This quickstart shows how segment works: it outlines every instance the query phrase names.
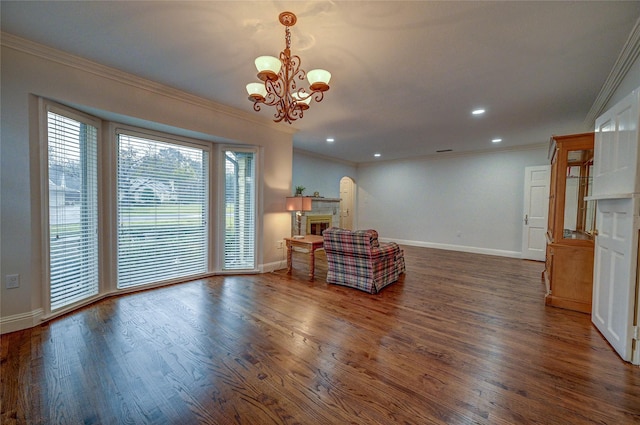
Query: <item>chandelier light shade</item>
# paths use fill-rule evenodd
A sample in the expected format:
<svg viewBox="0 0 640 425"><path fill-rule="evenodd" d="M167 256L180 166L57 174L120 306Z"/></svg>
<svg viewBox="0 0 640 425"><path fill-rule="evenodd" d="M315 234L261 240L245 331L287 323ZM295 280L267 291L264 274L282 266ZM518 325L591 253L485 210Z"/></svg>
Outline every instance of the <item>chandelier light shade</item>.
<svg viewBox="0 0 640 425"><path fill-rule="evenodd" d="M329 89L328 82L330 81L331 75L328 71L320 69L315 69L308 72L307 77L310 84L310 90L317 90L322 92Z"/></svg>
<svg viewBox="0 0 640 425"><path fill-rule="evenodd" d="M247 84L247 90L249 94L250 92L250 97L253 101L253 99L259 100L263 100L267 93L267 91L264 84L258 83L251 83Z"/></svg>
<svg viewBox="0 0 640 425"><path fill-rule="evenodd" d="M296 93L292 95L296 102L298 107L304 110L308 109L311 101L311 97L307 97L303 99Z"/></svg>
<svg viewBox="0 0 640 425"><path fill-rule="evenodd" d="M251 83L246 86L250 101L254 103L253 109L260 112L262 104L269 106L275 106L274 122L284 121L290 124L303 116L303 111L308 109L312 100L318 102L322 101L325 91L329 90L329 83L331 75L328 71L321 69L315 69L306 73L301 67L301 60L299 56L290 54L291 38L290 27L296 24L297 18L292 12L284 12L279 15L279 22L285 26L285 49L280 53L279 58L272 56L260 56L254 61L258 71L257 78L263 83ZM298 84L305 80L305 76L309 83L309 89L299 88Z"/></svg>
<svg viewBox="0 0 640 425"><path fill-rule="evenodd" d="M278 76L276 75L280 72L281 66L280 59L272 56L261 56L255 59L255 64L258 71L258 78L263 81L270 80L272 81L277 80Z"/></svg>

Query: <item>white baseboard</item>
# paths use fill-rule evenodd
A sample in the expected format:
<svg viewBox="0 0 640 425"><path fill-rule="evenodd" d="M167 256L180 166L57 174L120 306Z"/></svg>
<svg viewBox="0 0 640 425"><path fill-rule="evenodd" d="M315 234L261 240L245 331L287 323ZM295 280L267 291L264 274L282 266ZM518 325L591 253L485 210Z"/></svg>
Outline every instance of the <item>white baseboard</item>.
<svg viewBox="0 0 640 425"><path fill-rule="evenodd" d="M30 312L4 317L0 317L0 334L3 334L17 331L33 327L39 325L42 321L44 313L43 309L39 308Z"/></svg>
<svg viewBox="0 0 640 425"><path fill-rule="evenodd" d="M460 245L446 244L417 241L380 238L380 241L387 242L395 242L401 245L405 245L423 247L438 249L473 253L506 257L522 259L522 253L518 251L511 251L477 247L472 247Z"/></svg>
<svg viewBox="0 0 640 425"><path fill-rule="evenodd" d="M282 260L278 261L265 264L259 266L259 272L262 273L267 273L287 268L287 261L285 260Z"/></svg>

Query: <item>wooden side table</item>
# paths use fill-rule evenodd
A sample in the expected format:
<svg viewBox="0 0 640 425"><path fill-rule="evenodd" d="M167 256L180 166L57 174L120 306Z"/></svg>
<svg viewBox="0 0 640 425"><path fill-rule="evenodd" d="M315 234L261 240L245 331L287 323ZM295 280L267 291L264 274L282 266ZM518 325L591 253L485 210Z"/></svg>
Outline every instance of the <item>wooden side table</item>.
<svg viewBox="0 0 640 425"><path fill-rule="evenodd" d="M323 237L316 235L307 235L303 238L295 238L289 237L285 238L287 249L287 273L291 273L292 267L292 251L293 247L298 247L308 249L310 253L310 264L309 277L312 281L314 277L315 259L315 250L323 247Z"/></svg>

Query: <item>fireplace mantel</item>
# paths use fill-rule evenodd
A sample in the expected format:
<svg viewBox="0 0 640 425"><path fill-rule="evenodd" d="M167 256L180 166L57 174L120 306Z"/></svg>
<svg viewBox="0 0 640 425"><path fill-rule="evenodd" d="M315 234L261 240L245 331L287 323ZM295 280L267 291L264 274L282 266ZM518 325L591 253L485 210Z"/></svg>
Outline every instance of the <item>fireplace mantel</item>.
<svg viewBox="0 0 640 425"><path fill-rule="evenodd" d="M339 203L341 199L339 198L332 198L316 197L311 197L312 201L313 202L335 202Z"/></svg>

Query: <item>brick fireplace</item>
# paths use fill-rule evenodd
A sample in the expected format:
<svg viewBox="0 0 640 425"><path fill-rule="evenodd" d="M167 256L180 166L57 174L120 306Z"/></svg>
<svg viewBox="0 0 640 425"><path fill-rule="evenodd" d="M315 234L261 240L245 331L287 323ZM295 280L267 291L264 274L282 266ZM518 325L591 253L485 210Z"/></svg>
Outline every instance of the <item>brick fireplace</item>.
<svg viewBox="0 0 640 425"><path fill-rule="evenodd" d="M312 234L321 235L322 231L329 227L338 227L340 222L339 210L340 206L340 198L314 198L312 200L312 210L304 213L301 218L301 235ZM297 234L297 229L295 221L295 212L292 215L292 235Z"/></svg>

